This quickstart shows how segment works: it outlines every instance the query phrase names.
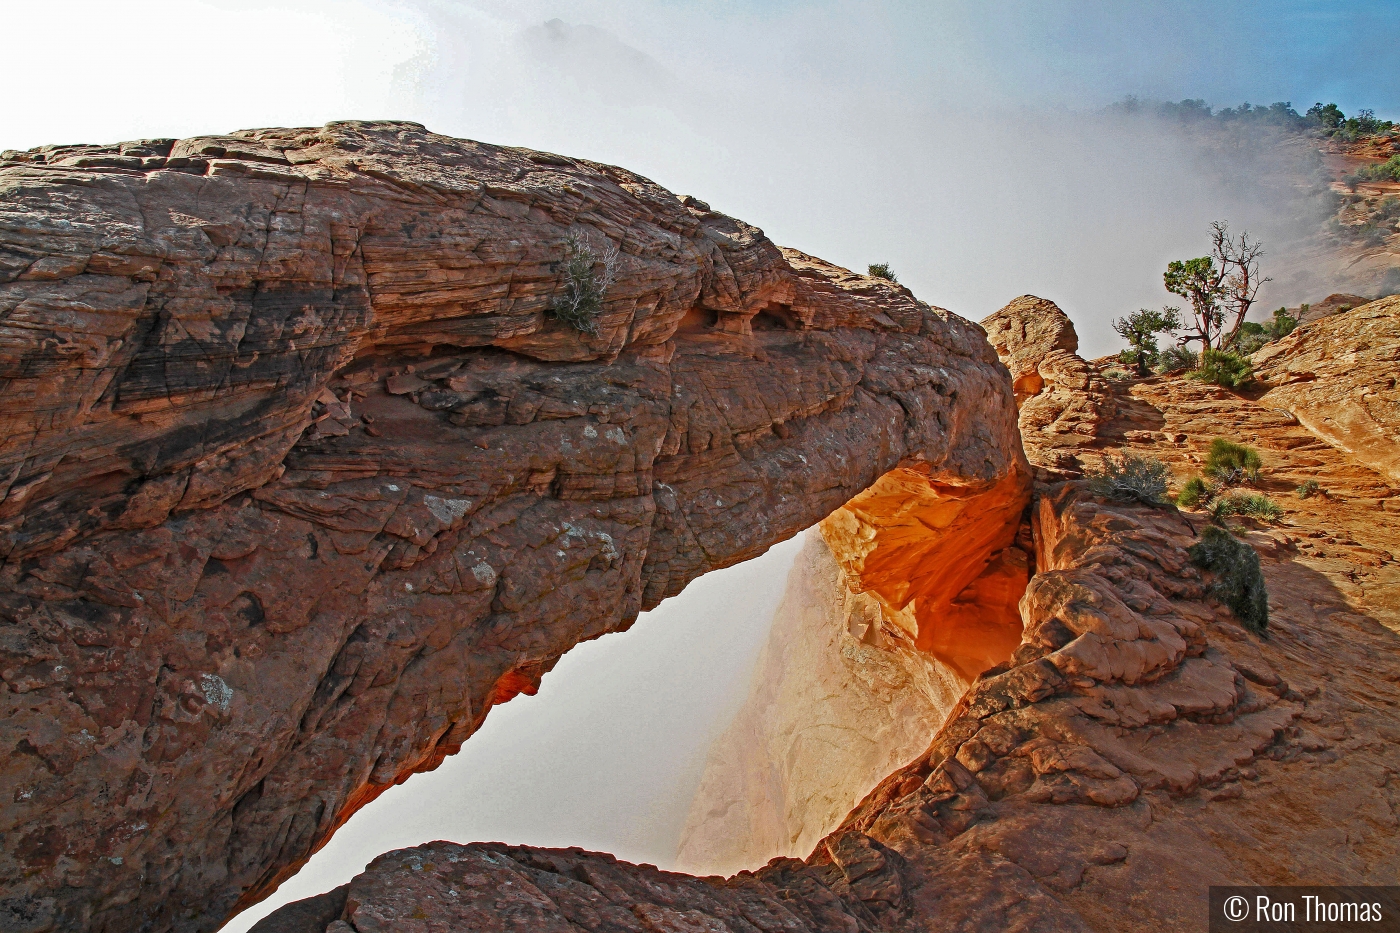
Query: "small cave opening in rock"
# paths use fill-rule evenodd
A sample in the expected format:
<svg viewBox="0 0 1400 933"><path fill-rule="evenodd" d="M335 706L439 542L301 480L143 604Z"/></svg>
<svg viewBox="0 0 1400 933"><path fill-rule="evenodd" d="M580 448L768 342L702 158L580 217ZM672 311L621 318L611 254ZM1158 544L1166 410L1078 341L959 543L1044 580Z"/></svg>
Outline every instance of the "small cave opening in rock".
<svg viewBox="0 0 1400 933"><path fill-rule="evenodd" d="M697 305L687 311L677 326L677 333L681 335L707 333L715 329L719 321L719 313L715 310L701 307Z"/></svg>
<svg viewBox="0 0 1400 933"><path fill-rule="evenodd" d="M579 644L532 690L501 703L457 755L387 791L357 812L313 858L272 896L233 919L224 930L241 933L279 906L345 884L379 854L440 839L586 848L670 870L713 875L758 868L777 855L806 856L885 775L921 755L977 675L1009 659L1021 639L1017 604L1032 569L1023 538L1024 477L1015 475L984 489L942 484L912 469L896 469L819 524L748 561L704 575L624 631Z"/></svg>

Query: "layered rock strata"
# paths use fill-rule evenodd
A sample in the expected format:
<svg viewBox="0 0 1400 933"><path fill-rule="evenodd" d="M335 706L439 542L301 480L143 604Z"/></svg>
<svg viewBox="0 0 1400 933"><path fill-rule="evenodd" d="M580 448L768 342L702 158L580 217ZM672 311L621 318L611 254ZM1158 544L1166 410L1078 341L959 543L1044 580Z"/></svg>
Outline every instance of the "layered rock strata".
<svg viewBox="0 0 1400 933"><path fill-rule="evenodd" d="M1400 535L1385 517L1400 498L1384 476L1313 434L1286 411L1182 378L1152 377L1113 387L1116 414L1078 454L1088 459L1111 449L1161 456L1181 475L1199 468L1212 439L1223 434L1258 446L1264 457L1264 486L1285 508L1283 524L1242 530L1260 555L1270 594L1269 637L1250 634L1209 594L1211 580L1192 565L1187 553L1202 517L1096 499L1075 479L1038 483L1032 535L1036 570L1020 604L1025 636L1009 661L982 674L952 712L928 751L887 777L805 861L783 860L735 879L690 879L577 852L545 853L482 847L519 865L549 864L536 906L560 930L685 928L743 930L1122 930L1141 926L1183 932L1205 928L1210 884L1386 884L1400 868L1395 775L1400 772L1400 570ZM335 922L302 928L347 933L384 928L389 894L353 897L417 878L457 884L430 846L389 855L356 880ZM588 880L581 863L597 858L631 881L605 890ZM793 917L743 910L755 893L784 903ZM1326 477L1327 496L1284 498L1299 481ZM479 872L470 896L479 899L511 889ZM509 930L503 912L472 914L479 930ZM818 921L797 913L815 903L833 910ZM453 902L433 909L435 919L464 916ZM676 912L657 922L657 905Z"/></svg>
<svg viewBox="0 0 1400 933"><path fill-rule="evenodd" d="M1400 484L1400 354L1400 296L1394 296L1308 322L1284 338L1262 348L1253 357L1257 377L1270 388L1260 401L1289 411L1312 432L1395 482Z"/></svg>
<svg viewBox="0 0 1400 933"><path fill-rule="evenodd" d="M760 231L613 166L436 136L410 123L336 123L324 127L5 153L0 169L0 720L0 918L11 929L205 931L268 893L367 800L457 750L493 706L530 690L572 644L621 628L701 573L743 560L814 523L890 472L954 499L1026 487L1007 376L975 326L915 300L907 291L774 246ZM571 230L601 255L618 248L616 276L591 336L551 318ZM870 926L860 902L801 872L791 883L813 928L834 929L828 909ZM640 889L607 881L622 868L597 869L599 897L625 900ZM353 888L343 910L369 924L372 899ZM560 872L583 879L600 861L588 858ZM731 903L769 902L733 885Z"/></svg>

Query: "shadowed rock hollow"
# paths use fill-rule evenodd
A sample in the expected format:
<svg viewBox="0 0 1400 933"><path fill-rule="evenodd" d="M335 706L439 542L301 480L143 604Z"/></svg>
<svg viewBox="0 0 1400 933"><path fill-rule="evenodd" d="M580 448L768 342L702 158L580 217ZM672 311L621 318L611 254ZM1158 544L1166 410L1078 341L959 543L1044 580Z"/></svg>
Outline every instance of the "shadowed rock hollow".
<svg viewBox="0 0 1400 933"><path fill-rule="evenodd" d="M5 153L0 169L0 745L4 749L0 916L13 929L207 931L274 889L360 805L459 748L495 704L527 691L575 643L619 629L702 573L746 559L828 515L891 471L928 509L951 511L993 492L999 507L957 557L959 578L974 579L1018 521L1028 482L1007 375L976 326L915 300L908 291L772 245L760 231L613 166L435 136L413 123L337 123L326 127ZM595 337L578 333L545 313L560 287L564 237L571 229L621 254ZM811 922L869 911L801 872L791 882ZM562 868L610 893L611 861L581 857ZM884 856L854 840L842 865Z"/></svg>

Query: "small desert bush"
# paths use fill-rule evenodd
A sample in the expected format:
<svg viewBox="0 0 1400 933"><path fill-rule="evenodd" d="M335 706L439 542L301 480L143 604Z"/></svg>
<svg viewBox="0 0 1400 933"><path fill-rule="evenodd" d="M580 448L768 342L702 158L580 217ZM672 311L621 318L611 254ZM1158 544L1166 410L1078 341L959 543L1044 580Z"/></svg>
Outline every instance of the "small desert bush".
<svg viewBox="0 0 1400 933"><path fill-rule="evenodd" d="M893 283L898 283L896 275L891 269L890 264L886 263L873 263L868 265L868 276L883 279Z"/></svg>
<svg viewBox="0 0 1400 933"><path fill-rule="evenodd" d="M1212 490L1200 476L1192 476L1186 481L1176 499L1178 505L1187 508L1196 508L1210 499Z"/></svg>
<svg viewBox="0 0 1400 933"><path fill-rule="evenodd" d="M1206 508L1215 522L1222 522L1228 515L1245 515L1271 522L1281 520L1282 509L1265 496L1233 491L1239 485L1259 482L1262 469L1262 459L1256 449L1220 437L1212 441L1201 476L1190 477L1183 485L1176 499L1178 505L1187 508Z"/></svg>
<svg viewBox="0 0 1400 933"><path fill-rule="evenodd" d="M599 257L580 230L571 230L564 240L564 260L563 293L555 298L550 307L550 315L582 333L595 336L599 333L598 318L602 311L604 298L615 277L619 250L610 244ZM594 268L601 264L601 273Z"/></svg>
<svg viewBox="0 0 1400 933"><path fill-rule="evenodd" d="M1110 380L1117 381L1127 381L1132 378L1132 374L1122 369L1112 368L1103 372L1104 377Z"/></svg>
<svg viewBox="0 0 1400 933"><path fill-rule="evenodd" d="M1272 523L1280 521L1283 516L1283 509L1265 495L1254 493L1232 492L1226 495L1213 499L1208 506L1213 521L1223 524L1225 518L1231 515L1241 515Z"/></svg>
<svg viewBox="0 0 1400 933"><path fill-rule="evenodd" d="M1192 378L1230 389L1243 388L1253 381L1252 365L1246 356L1227 350L1205 349L1201 355L1199 368L1190 374Z"/></svg>
<svg viewBox="0 0 1400 933"><path fill-rule="evenodd" d="M1257 450L1248 446L1235 443L1224 438L1217 438L1212 441L1203 470L1204 475L1224 487L1239 485L1244 482L1255 482L1259 481L1262 464L1262 460Z"/></svg>
<svg viewBox="0 0 1400 933"><path fill-rule="evenodd" d="M1156 458L1127 455L1116 457L1110 454L1103 458L1102 467L1098 470L1085 470L1090 491L1103 498L1127 502L1134 501L1153 506L1162 506L1168 504L1167 489L1170 472L1166 464Z"/></svg>
<svg viewBox="0 0 1400 933"><path fill-rule="evenodd" d="M1251 328L1242 330L1232 345L1236 352L1245 355L1252 354L1270 342L1266 336L1262 333L1262 329L1256 330ZM1254 326L1258 328L1259 324Z"/></svg>
<svg viewBox="0 0 1400 933"><path fill-rule="evenodd" d="M1155 368L1158 373L1163 374L1195 370L1199 363L1198 354L1184 346L1173 346L1160 351L1157 356Z"/></svg>
<svg viewBox="0 0 1400 933"><path fill-rule="evenodd" d="M1267 628L1269 613L1267 592L1259 559L1253 548L1223 529L1212 525L1203 529L1199 542L1188 549L1188 554L1195 565L1211 572L1215 578L1210 592L1227 605L1248 628L1263 635Z"/></svg>
<svg viewBox="0 0 1400 933"><path fill-rule="evenodd" d="M1263 325L1264 331L1271 341L1280 339L1296 330L1300 319L1289 315L1285 307L1280 307L1273 312L1272 318ZM1304 310L1308 307L1304 305Z"/></svg>
<svg viewBox="0 0 1400 933"><path fill-rule="evenodd" d="M1262 323L1244 322L1234 340L1231 349L1240 354L1245 355L1251 354L1264 346L1289 334L1297 327L1298 320L1287 313L1287 308L1280 308L1273 312L1272 318Z"/></svg>
<svg viewBox="0 0 1400 933"><path fill-rule="evenodd" d="M1316 479L1308 479L1298 486L1295 491L1295 495L1300 499L1309 499L1318 494L1322 491L1320 485Z"/></svg>
<svg viewBox="0 0 1400 933"><path fill-rule="evenodd" d="M1387 162L1362 167L1355 173L1346 179L1347 183L1354 186L1357 182L1366 181L1387 182L1400 181L1400 154L1392 156Z"/></svg>

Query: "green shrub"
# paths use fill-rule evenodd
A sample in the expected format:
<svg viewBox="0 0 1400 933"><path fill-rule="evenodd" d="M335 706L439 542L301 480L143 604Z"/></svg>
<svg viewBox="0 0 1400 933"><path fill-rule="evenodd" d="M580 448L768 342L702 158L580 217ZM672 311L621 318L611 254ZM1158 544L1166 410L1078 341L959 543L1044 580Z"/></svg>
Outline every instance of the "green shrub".
<svg viewBox="0 0 1400 933"><path fill-rule="evenodd" d="M1262 461L1258 451L1248 446L1235 443L1224 438L1217 438L1212 441L1203 470L1205 475L1223 486L1233 486L1245 482L1257 482L1260 476Z"/></svg>
<svg viewBox="0 0 1400 933"><path fill-rule="evenodd" d="M1211 572L1215 578L1209 591L1231 609L1247 628L1261 634L1266 631L1269 617L1268 596L1259 559L1253 548L1219 527L1207 526L1202 532L1199 542L1188 549L1188 554L1195 565Z"/></svg>
<svg viewBox="0 0 1400 933"><path fill-rule="evenodd" d="M1264 331L1270 341L1278 340L1294 331L1298 325L1299 320L1288 314L1286 307L1281 307L1273 312L1272 319L1263 325ZM1306 310L1308 306L1304 305L1302 310Z"/></svg>
<svg viewBox="0 0 1400 933"><path fill-rule="evenodd" d="M603 309L603 300L616 275L618 249L610 244L600 257L589 244L580 230L571 230L564 240L564 260L563 293L555 297L550 307L550 315L582 333L595 336L599 333L598 318ZM601 263L602 273L595 271L595 266Z"/></svg>
<svg viewBox="0 0 1400 933"><path fill-rule="evenodd" d="M1117 457L1110 454L1104 456L1102 467L1098 470L1085 470L1090 491L1103 498L1124 502L1135 501L1154 506L1168 505L1167 489L1170 472L1166 464L1156 458L1127 455Z"/></svg>
<svg viewBox="0 0 1400 933"><path fill-rule="evenodd" d="M1103 372L1103 376L1109 380L1118 381L1126 381L1132 379L1132 374L1125 370L1117 368L1111 368Z"/></svg>
<svg viewBox="0 0 1400 933"><path fill-rule="evenodd" d="M1114 331L1129 342L1130 348L1120 353L1119 361L1132 367L1139 377L1145 377L1156 360L1159 353L1156 335L1174 332L1182 327L1179 308L1166 306L1160 311L1143 308L1113 322Z"/></svg>
<svg viewBox="0 0 1400 933"><path fill-rule="evenodd" d="M1227 350L1207 349L1202 352L1199 368L1190 374L1194 378L1230 389L1238 389L1248 385L1253 379L1252 365L1244 355Z"/></svg>
<svg viewBox="0 0 1400 933"><path fill-rule="evenodd" d="M1212 522L1222 527L1229 527L1225 519L1234 513L1232 504L1226 497L1209 499L1207 506Z"/></svg>
<svg viewBox="0 0 1400 933"><path fill-rule="evenodd" d="M1347 179L1348 183L1353 185L1357 181L1366 181L1381 182L1400 181L1400 154L1392 156L1387 162L1362 167Z"/></svg>
<svg viewBox="0 0 1400 933"><path fill-rule="evenodd" d="M1281 307L1273 312L1272 318L1262 323L1244 321L1231 346L1232 350L1242 355L1249 355L1266 345L1283 337L1292 332L1298 324L1298 320L1287 313L1287 309Z"/></svg>
<svg viewBox="0 0 1400 933"><path fill-rule="evenodd" d="M1295 495L1300 499L1308 499L1322 492L1320 485L1316 479L1308 479L1298 486L1295 491Z"/></svg>
<svg viewBox="0 0 1400 933"><path fill-rule="evenodd" d="M1199 363L1199 355L1185 346L1170 346L1158 354L1155 368L1158 373L1163 374L1195 370Z"/></svg>
<svg viewBox="0 0 1400 933"><path fill-rule="evenodd" d="M1241 327L1232 344L1232 348L1237 352L1243 355L1250 355L1271 341L1265 329L1264 325L1253 322L1245 322Z"/></svg>
<svg viewBox="0 0 1400 933"><path fill-rule="evenodd" d="M1187 480L1176 499L1177 505L1187 508L1196 508L1211 498L1211 489L1200 476L1193 476Z"/></svg>
<svg viewBox="0 0 1400 933"><path fill-rule="evenodd" d="M873 263L868 265L867 276L886 280L892 283L897 283L898 279L888 263Z"/></svg>
<svg viewBox="0 0 1400 933"><path fill-rule="evenodd" d="M1241 515L1272 523L1280 521L1283 516L1283 511L1279 505L1264 495L1255 493L1251 494L1233 492L1225 496L1213 499L1208 506L1213 522L1222 523L1228 515Z"/></svg>

